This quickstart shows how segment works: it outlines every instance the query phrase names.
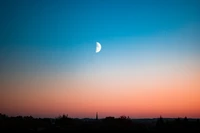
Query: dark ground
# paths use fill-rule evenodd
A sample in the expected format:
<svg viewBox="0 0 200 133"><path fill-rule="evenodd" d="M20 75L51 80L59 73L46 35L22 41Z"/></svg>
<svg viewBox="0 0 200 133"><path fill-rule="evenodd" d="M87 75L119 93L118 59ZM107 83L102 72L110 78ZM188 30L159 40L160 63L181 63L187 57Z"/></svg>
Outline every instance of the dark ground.
<svg viewBox="0 0 200 133"><path fill-rule="evenodd" d="M102 132L107 131L112 131L135 132L191 132L189 133L194 132L200 133L200 123L199 119L179 118L170 119L166 118L161 118L163 117L152 119L130 119L129 117L123 116L122 116L118 118L111 117L107 117L103 119L74 119L64 115L54 119L46 118L34 118L30 116L26 116L24 117L20 116L14 117L8 117L7 115L1 114L0 115L0 132L15 131L15 132L20 131L20 132L24 131L33 132L41 132L48 131L61 132L78 131L82 132L89 131L95 131L93 132L100 131Z"/></svg>

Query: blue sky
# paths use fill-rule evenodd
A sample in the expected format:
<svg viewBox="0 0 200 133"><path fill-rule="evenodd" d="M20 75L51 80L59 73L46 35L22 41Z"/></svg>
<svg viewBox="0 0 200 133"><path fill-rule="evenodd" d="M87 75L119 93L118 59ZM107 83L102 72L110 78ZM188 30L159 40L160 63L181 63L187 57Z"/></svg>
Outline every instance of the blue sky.
<svg viewBox="0 0 200 133"><path fill-rule="evenodd" d="M1 20L0 25L0 56L1 72L10 72L15 71L30 72L45 71L49 72L64 71L86 71L82 68L90 69L92 64L97 63L97 67L105 63L110 64L123 62L125 66L130 64L132 59L136 59L138 51L143 51L143 56L149 56L145 49L149 51L149 53L153 54L159 51L164 52L160 49L175 51L185 47L186 51L190 47L189 53L193 53L199 45L199 35L200 9L200 2L197 0L179 0L175 1L153 0L154 1L144 0L135 1L127 0L83 0L55 0L11 0L7 1L1 1L0 5L0 16ZM99 54L95 54L96 40L102 44L102 50ZM192 45L181 43L174 46L173 43L177 40L176 36L183 39L182 42L188 42ZM160 43L151 43L160 41L166 44ZM183 37L181 33L184 33ZM122 61L127 60L127 62Z"/></svg>

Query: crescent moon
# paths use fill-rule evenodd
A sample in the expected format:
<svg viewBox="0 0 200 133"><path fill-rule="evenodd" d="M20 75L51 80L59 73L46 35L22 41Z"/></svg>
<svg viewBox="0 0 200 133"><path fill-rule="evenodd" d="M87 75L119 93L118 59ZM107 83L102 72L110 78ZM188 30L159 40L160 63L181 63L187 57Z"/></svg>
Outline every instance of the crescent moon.
<svg viewBox="0 0 200 133"><path fill-rule="evenodd" d="M100 52L101 50L101 44L98 42L96 42L96 53Z"/></svg>

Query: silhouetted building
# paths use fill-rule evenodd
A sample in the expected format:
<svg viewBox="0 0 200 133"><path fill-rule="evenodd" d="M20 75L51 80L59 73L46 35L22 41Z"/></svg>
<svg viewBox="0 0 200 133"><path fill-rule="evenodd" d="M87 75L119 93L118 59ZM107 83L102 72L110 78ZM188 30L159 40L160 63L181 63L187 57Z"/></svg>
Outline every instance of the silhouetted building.
<svg viewBox="0 0 200 133"><path fill-rule="evenodd" d="M96 112L96 120L98 120L98 112Z"/></svg>

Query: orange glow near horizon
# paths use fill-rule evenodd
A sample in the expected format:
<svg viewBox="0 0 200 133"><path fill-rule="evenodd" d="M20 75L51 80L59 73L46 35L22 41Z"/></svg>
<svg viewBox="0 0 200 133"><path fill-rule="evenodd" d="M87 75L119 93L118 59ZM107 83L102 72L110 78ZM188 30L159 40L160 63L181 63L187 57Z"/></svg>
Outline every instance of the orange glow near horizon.
<svg viewBox="0 0 200 133"><path fill-rule="evenodd" d="M121 73L121 77L109 78L111 77L103 78L99 77L87 78L81 80L78 78L68 78L64 77L44 80L40 79L36 81L32 80L23 80L2 85L8 89L4 89L0 99L1 103L1 113L5 113L11 115L25 115L42 116L55 117L59 115L66 114L72 117L95 117L95 113L99 111L99 117L113 116L117 117L124 115L134 118L142 118L147 117L149 118L162 116L165 117L200 117L200 96L199 98L200 90L200 77L199 71L190 73L184 76L185 73L178 72L175 74L166 76L155 76L153 79L152 75L139 78L130 77L130 76L125 77ZM14 86L15 88L15 92L11 91Z"/></svg>

